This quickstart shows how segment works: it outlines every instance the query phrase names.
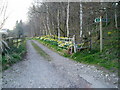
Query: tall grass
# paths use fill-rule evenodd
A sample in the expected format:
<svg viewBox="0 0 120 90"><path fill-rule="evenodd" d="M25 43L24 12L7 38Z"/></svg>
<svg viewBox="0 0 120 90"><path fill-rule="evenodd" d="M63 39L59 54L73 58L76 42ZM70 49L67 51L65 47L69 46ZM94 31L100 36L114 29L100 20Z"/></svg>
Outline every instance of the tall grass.
<svg viewBox="0 0 120 90"><path fill-rule="evenodd" d="M6 69L15 63L21 60L22 60L25 55L26 51L26 41L22 42L16 47L15 45L12 46L10 50L9 50L7 54L4 55L6 56L2 56L2 59L1 57L0 62L2 62L2 70L5 70Z"/></svg>

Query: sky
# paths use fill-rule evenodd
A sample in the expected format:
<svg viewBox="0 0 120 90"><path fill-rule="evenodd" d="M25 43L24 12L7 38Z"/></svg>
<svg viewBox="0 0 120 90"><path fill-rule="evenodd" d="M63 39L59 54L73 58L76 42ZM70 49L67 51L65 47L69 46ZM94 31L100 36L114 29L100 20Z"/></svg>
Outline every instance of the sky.
<svg viewBox="0 0 120 90"><path fill-rule="evenodd" d="M6 16L8 16L8 18L3 28L6 28L12 30L15 26L16 21L18 20L22 20L24 22L28 21L27 20L27 14L28 10L31 5L33 1L34 0L8 0L8 4Z"/></svg>

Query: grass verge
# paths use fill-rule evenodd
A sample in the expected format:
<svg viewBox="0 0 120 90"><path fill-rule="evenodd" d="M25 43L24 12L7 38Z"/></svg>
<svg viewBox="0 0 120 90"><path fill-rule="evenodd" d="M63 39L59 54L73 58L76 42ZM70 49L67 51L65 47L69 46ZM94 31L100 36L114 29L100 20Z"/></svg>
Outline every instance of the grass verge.
<svg viewBox="0 0 120 90"><path fill-rule="evenodd" d="M51 61L51 57L45 52L36 44L33 42L32 43L33 46L39 54L49 61Z"/></svg>
<svg viewBox="0 0 120 90"><path fill-rule="evenodd" d="M27 51L26 48L26 41L22 42L16 47L15 45L12 46L10 50L9 50L7 54L6 53L4 57L3 55L1 59L0 60L0 61L2 64L2 70L6 70L7 69L12 65L17 62L23 59Z"/></svg>

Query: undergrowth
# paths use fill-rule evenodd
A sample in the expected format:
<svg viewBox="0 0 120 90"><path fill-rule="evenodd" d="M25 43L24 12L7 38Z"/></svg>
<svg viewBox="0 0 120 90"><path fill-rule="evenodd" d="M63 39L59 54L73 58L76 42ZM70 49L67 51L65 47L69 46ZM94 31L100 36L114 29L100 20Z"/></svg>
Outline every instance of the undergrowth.
<svg viewBox="0 0 120 90"><path fill-rule="evenodd" d="M1 57L0 62L2 62L2 70L4 70L8 68L15 63L21 60L22 60L25 55L26 51L26 41L25 41L21 43L16 47L15 45L12 46L10 50L9 50L7 54L6 53L4 57L3 55L2 58Z"/></svg>

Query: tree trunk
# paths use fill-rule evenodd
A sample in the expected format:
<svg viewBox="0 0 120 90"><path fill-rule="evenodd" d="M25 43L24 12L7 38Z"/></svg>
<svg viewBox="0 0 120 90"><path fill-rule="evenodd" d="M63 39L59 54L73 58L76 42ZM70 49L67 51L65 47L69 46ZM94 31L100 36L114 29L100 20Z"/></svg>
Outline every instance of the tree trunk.
<svg viewBox="0 0 120 90"><path fill-rule="evenodd" d="M45 24L45 21L43 19L44 28L45 26L45 32L46 30L45 34L48 35L47 28Z"/></svg>
<svg viewBox="0 0 120 90"><path fill-rule="evenodd" d="M53 20L52 19L52 25L53 33L55 36L55 29Z"/></svg>
<svg viewBox="0 0 120 90"><path fill-rule="evenodd" d="M57 18L58 24L58 40L60 37L60 32L59 21L59 8L58 10Z"/></svg>
<svg viewBox="0 0 120 90"><path fill-rule="evenodd" d="M66 22L67 30L67 37L69 37L69 2L68 0L67 12L67 18Z"/></svg>
<svg viewBox="0 0 120 90"><path fill-rule="evenodd" d="M51 34L51 33L49 25L49 17L48 6L46 4L47 8L47 26L49 34L50 36Z"/></svg>
<svg viewBox="0 0 120 90"><path fill-rule="evenodd" d="M82 8L82 2L80 2L80 37L82 37L82 21L83 23L82 17L83 13Z"/></svg>
<svg viewBox="0 0 120 90"><path fill-rule="evenodd" d="M115 27L118 28L117 21L117 16L116 7L115 9Z"/></svg>

